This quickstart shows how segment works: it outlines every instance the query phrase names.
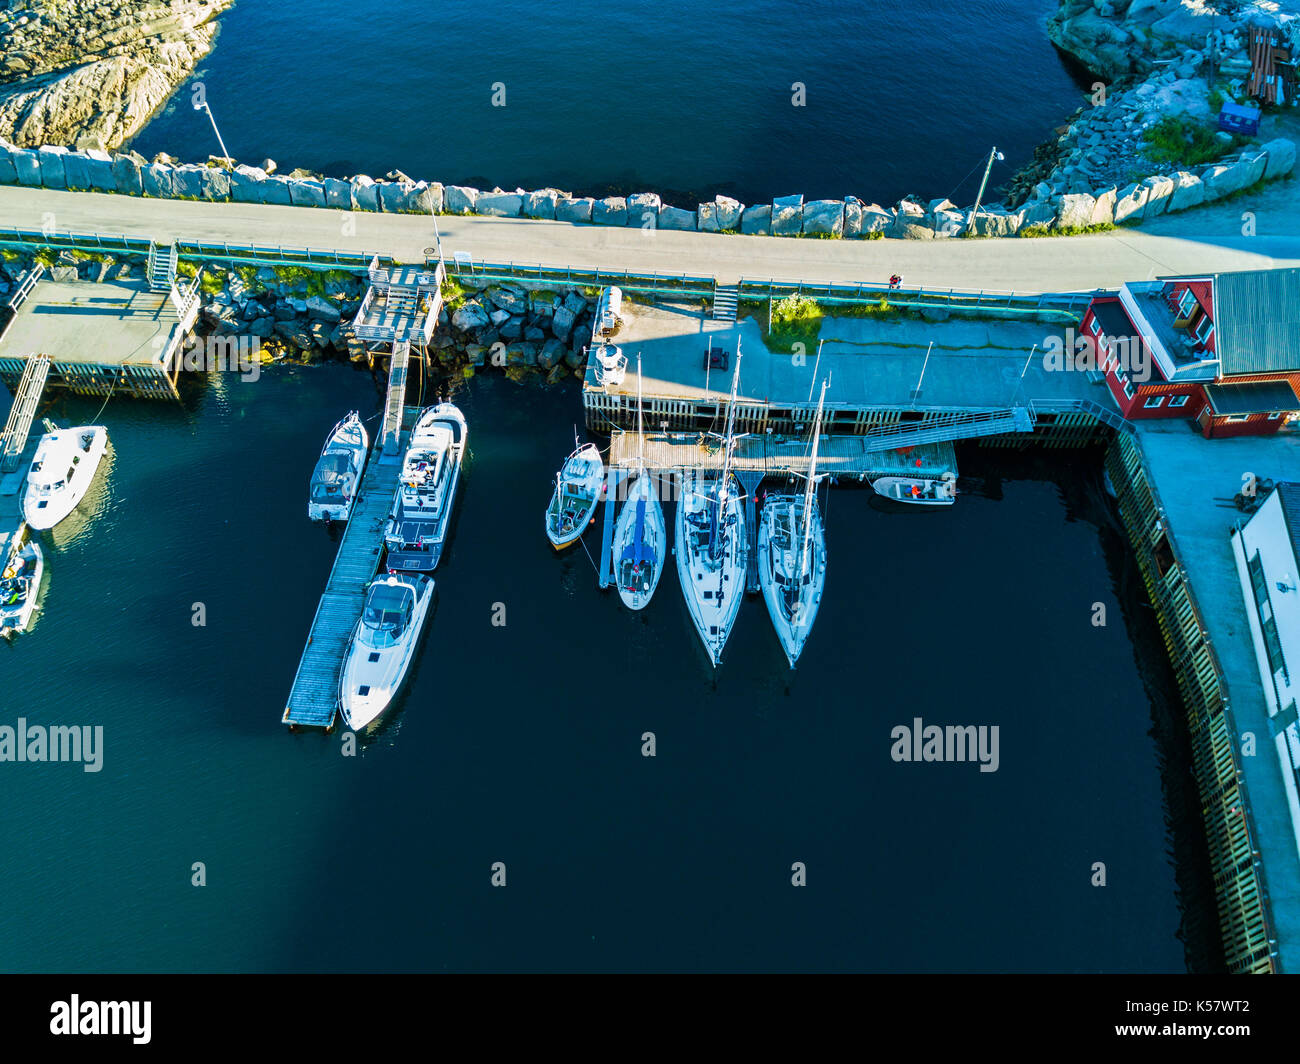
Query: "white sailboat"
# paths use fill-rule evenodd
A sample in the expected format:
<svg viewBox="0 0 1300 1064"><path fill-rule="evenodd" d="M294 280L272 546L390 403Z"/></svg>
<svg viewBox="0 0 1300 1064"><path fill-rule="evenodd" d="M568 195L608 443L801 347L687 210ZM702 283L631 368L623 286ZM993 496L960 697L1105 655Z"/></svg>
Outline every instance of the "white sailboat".
<svg viewBox="0 0 1300 1064"><path fill-rule="evenodd" d="M598 447L592 442L575 448L556 477L556 486L546 512L545 526L548 538L557 551L577 541L586 529L600 497L605 475L604 464Z"/></svg>
<svg viewBox="0 0 1300 1064"><path fill-rule="evenodd" d="M637 459L636 476L617 520L613 535L613 553L616 582L621 599L630 609L639 610L646 606L653 595L663 571L667 547L666 525L660 500L652 477L646 469L641 394L641 360L638 354L638 431L640 439L640 452Z"/></svg>
<svg viewBox="0 0 1300 1064"><path fill-rule="evenodd" d="M389 571L412 572L432 572L438 564L446 538L467 442L467 425L460 410L449 402L421 410L411 435L392 511L385 533Z"/></svg>
<svg viewBox="0 0 1300 1064"><path fill-rule="evenodd" d="M713 664L718 665L745 591L747 537L740 486L731 468L735 441L734 424L741 355L738 347L728 411L721 476L703 470L684 477L676 517L676 554L678 571L686 604Z"/></svg>
<svg viewBox="0 0 1300 1064"><path fill-rule="evenodd" d="M350 728L357 730L377 720L388 707L400 688L415 654L434 593L434 580L426 575L385 575L372 582L368 589L361 619L354 629L346 651L340 678L339 703L344 718Z"/></svg>
<svg viewBox="0 0 1300 1064"><path fill-rule="evenodd" d="M787 495L769 496L763 506L759 522L757 549L759 579L768 611L791 668L795 665L814 623L824 590L826 567L825 531L816 495L816 471L824 400L827 382L823 381L816 418L805 491L801 496Z"/></svg>
<svg viewBox="0 0 1300 1064"><path fill-rule="evenodd" d="M32 530L48 530L70 515L89 489L108 444L107 428L100 426L83 426L57 430L42 436L26 478L26 488L22 503L23 517Z"/></svg>
<svg viewBox="0 0 1300 1064"><path fill-rule="evenodd" d="M327 520L348 521L365 464L369 445L368 434L356 411L350 413L333 428L328 436L312 474L310 485L308 517L312 520Z"/></svg>
<svg viewBox="0 0 1300 1064"><path fill-rule="evenodd" d="M26 630L30 623L40 591L44 572L44 559L39 543L32 537L26 524L20 524L17 528L0 539L0 638Z"/></svg>

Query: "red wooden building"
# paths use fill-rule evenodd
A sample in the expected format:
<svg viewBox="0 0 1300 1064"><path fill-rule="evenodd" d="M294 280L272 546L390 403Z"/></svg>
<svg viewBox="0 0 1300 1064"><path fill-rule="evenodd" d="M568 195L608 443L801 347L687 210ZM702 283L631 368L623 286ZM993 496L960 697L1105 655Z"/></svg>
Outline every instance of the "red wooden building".
<svg viewBox="0 0 1300 1064"><path fill-rule="evenodd" d="M1273 434L1289 419L1300 414L1300 268L1226 273L1124 284L1117 294L1094 298L1080 324L1088 343L1096 346L1098 367L1125 417L1134 420L1157 417L1195 419L1205 437Z"/></svg>

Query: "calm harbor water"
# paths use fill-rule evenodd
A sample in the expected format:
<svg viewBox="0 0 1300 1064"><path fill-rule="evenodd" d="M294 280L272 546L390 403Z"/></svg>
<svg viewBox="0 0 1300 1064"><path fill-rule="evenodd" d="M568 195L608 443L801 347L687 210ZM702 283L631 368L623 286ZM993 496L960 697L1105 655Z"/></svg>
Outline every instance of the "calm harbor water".
<svg viewBox="0 0 1300 1064"><path fill-rule="evenodd" d="M560 7L516 0L487 5L455 0L432 5L414 0L244 0L223 16L217 47L198 71L228 150L245 162L274 157L284 170L300 165L336 176L401 170L417 178L504 188L553 186L581 192L654 190L681 206L722 191L752 204L790 193L837 198L850 194L888 204L909 193L971 204L991 145L1007 156L993 171L992 186L1006 180L1077 106L1088 81L1051 46L1042 27L1056 0L908 0L904 3L760 0L745 4L577 1ZM205 114L193 110L187 85L132 145L148 156L162 150L189 160L220 152ZM805 86L805 106L793 106L795 82ZM504 106L493 106L494 86L504 86Z"/></svg>
<svg viewBox="0 0 1300 1064"><path fill-rule="evenodd" d="M452 542L437 576L440 598L402 706L353 759L341 756L341 735L289 735L278 721L335 545L305 518L305 486L324 433L349 408L375 414L381 397L368 373L332 366L269 369L255 385L216 376L181 408L113 400L102 416L113 440L113 464L76 526L47 535L49 585L35 630L0 648L0 721L103 725L104 767L0 763L0 970L1182 970L1177 829L1167 829L1160 766L1169 753L1159 731L1173 688L1091 455L1065 451L1031 458L975 448L960 451L963 495L948 512L897 511L858 488L833 488L827 508L829 580L824 606L797 673L788 671L760 598L745 601L722 668L710 669L669 568L648 611L634 616L598 587L582 549L556 557L542 533L542 510L582 409L576 386L545 389L484 376L455 391L469 421L471 449ZM937 724L1000 725L1000 770L982 775L974 765L892 762L890 729L918 718ZM65 425L94 417L100 403L60 397L47 413ZM658 757L640 756L643 732L656 733ZM790 886L793 862L806 863L808 887ZM507 887L489 885L494 861L506 862ZM1108 886L1089 885L1096 861L1106 862ZM1107 627L1091 625L1093 602L1107 604ZM195 861L206 863L207 886L190 885ZM206 606L206 627L190 623L195 602Z"/></svg>

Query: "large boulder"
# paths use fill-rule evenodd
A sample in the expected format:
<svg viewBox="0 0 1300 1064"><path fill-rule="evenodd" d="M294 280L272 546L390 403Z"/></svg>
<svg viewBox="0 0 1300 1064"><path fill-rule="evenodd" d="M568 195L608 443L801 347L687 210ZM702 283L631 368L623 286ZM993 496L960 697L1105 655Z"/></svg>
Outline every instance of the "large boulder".
<svg viewBox="0 0 1300 1064"><path fill-rule="evenodd" d="M306 313L312 318L325 322L338 323L341 318L340 310L334 302L322 296L308 296L305 302Z"/></svg>
<svg viewBox="0 0 1300 1064"><path fill-rule="evenodd" d="M1204 201L1205 195L1204 187L1200 178L1193 174L1184 171L1180 171L1171 176L1174 186L1168 207L1169 212L1179 211L1200 205Z"/></svg>
<svg viewBox="0 0 1300 1064"><path fill-rule="evenodd" d="M41 169L41 182L44 187L54 189L61 189L67 187L64 158L68 153L68 149L60 146L45 145L40 147L37 151Z"/></svg>
<svg viewBox="0 0 1300 1064"><path fill-rule="evenodd" d="M1092 218L1096 203L1095 197L1088 193L1068 193L1061 196L1057 209L1056 226L1062 229L1082 229L1092 224Z"/></svg>
<svg viewBox="0 0 1300 1064"><path fill-rule="evenodd" d="M350 211L352 207L350 182L344 180L326 177L322 182L324 188L327 207Z"/></svg>
<svg viewBox="0 0 1300 1064"><path fill-rule="evenodd" d="M621 227L626 227L628 219L628 211L627 202L624 197L614 196L596 200L593 205L592 221L596 224Z"/></svg>
<svg viewBox="0 0 1300 1064"><path fill-rule="evenodd" d="M528 294L525 290L512 286L501 285L488 288L484 294L492 304L511 315L521 315L526 313L529 308Z"/></svg>
<svg viewBox="0 0 1300 1064"><path fill-rule="evenodd" d="M442 212L444 203L444 186L438 182L419 181L416 184L413 196L413 212L428 215L438 214Z"/></svg>
<svg viewBox="0 0 1300 1064"><path fill-rule="evenodd" d="M877 204L873 203L861 206L861 213L860 232L864 236L874 233L883 233L890 229L896 220L894 211L883 208Z"/></svg>
<svg viewBox="0 0 1300 1064"><path fill-rule="evenodd" d="M90 190L90 180L84 153L73 151L63 157L66 187L73 190L86 191Z"/></svg>
<svg viewBox="0 0 1300 1064"><path fill-rule="evenodd" d="M1216 164L1206 168L1200 175L1205 201L1209 202L1224 198L1247 187L1252 166L1243 160L1238 160L1233 162Z"/></svg>
<svg viewBox="0 0 1300 1064"><path fill-rule="evenodd" d="M660 195L653 193L636 193L627 197L627 225L644 229L655 229L658 225L658 218L662 206Z"/></svg>
<svg viewBox="0 0 1300 1064"><path fill-rule="evenodd" d="M661 230L675 230L692 231L696 230L697 217L696 212L670 206L662 206L659 212L657 226Z"/></svg>
<svg viewBox="0 0 1300 1064"><path fill-rule="evenodd" d="M520 193L492 192L479 192L474 204L474 213L480 215L502 217L517 217L521 214L524 203L524 194Z"/></svg>
<svg viewBox="0 0 1300 1064"><path fill-rule="evenodd" d="M1247 168L1246 183L1244 187L1249 187L1264 180L1268 161L1267 153L1261 150L1244 152L1240 160Z"/></svg>
<svg viewBox="0 0 1300 1064"><path fill-rule="evenodd" d="M558 198L556 203L555 214L556 220L573 223L587 223L591 222L594 203L593 199L586 197L571 197L566 195Z"/></svg>
<svg viewBox="0 0 1300 1064"><path fill-rule="evenodd" d="M563 340L553 337L544 341L537 357L537 363L539 367L549 370L562 360L567 350L567 346Z"/></svg>
<svg viewBox="0 0 1300 1064"><path fill-rule="evenodd" d="M1004 238L1016 235L1023 217L1020 211L1010 212L1000 206L991 208L982 208L974 220L973 230L977 236L996 238Z"/></svg>
<svg viewBox="0 0 1300 1064"><path fill-rule="evenodd" d="M745 206L739 201L733 198L718 194L715 198L715 214L720 230L724 232L733 232L738 231Z"/></svg>
<svg viewBox="0 0 1300 1064"><path fill-rule="evenodd" d="M451 320L453 327L462 331L469 331L485 327L489 324L490 318L488 310L477 302L469 301L464 304L453 313Z"/></svg>
<svg viewBox="0 0 1300 1064"><path fill-rule="evenodd" d="M928 214L935 236L941 238L952 238L960 236L967 226L967 214L957 209L953 205L945 208L931 208Z"/></svg>
<svg viewBox="0 0 1300 1064"><path fill-rule="evenodd" d="M412 181L387 181L379 184L379 196L381 209L387 213L396 213L411 214L428 212L421 210L420 197L424 189Z"/></svg>
<svg viewBox="0 0 1300 1064"><path fill-rule="evenodd" d="M141 195L143 187L141 169L143 165L147 165L143 157L134 152L114 153L112 160L112 171L116 192L125 195Z"/></svg>
<svg viewBox="0 0 1300 1064"><path fill-rule="evenodd" d="M538 362L539 345L533 342L523 341L509 344L504 351L506 367L527 366L536 366Z"/></svg>
<svg viewBox="0 0 1300 1064"><path fill-rule="evenodd" d="M1163 175L1152 175L1143 179L1140 185L1148 190L1143 211L1143 218L1153 218L1167 211L1176 183L1170 178Z"/></svg>
<svg viewBox="0 0 1300 1064"><path fill-rule="evenodd" d="M12 147L0 137L0 184L16 184L18 181L16 168L11 157Z"/></svg>
<svg viewBox="0 0 1300 1064"><path fill-rule="evenodd" d="M1117 191L1115 185L1110 188L1096 191L1094 198L1095 202L1091 213L1090 224L1096 226L1113 224Z"/></svg>
<svg viewBox="0 0 1300 1064"><path fill-rule="evenodd" d="M1054 200L1031 200L1020 209L1021 220L1016 234L1023 237L1053 224L1057 216L1058 206Z"/></svg>
<svg viewBox="0 0 1300 1064"><path fill-rule="evenodd" d="M771 223L771 231L773 236L788 237L799 236L803 230L803 203L796 204L788 202L792 197L785 197L786 203L775 199L772 206Z"/></svg>
<svg viewBox="0 0 1300 1064"><path fill-rule="evenodd" d="M195 164L186 164L172 168L172 193L176 198L189 199L202 199L202 176L200 172L203 168Z"/></svg>
<svg viewBox="0 0 1300 1064"><path fill-rule="evenodd" d="M844 204L843 237L848 238L855 238L861 236L862 214L862 203L855 197L845 197Z"/></svg>
<svg viewBox="0 0 1300 1064"><path fill-rule="evenodd" d="M277 174L267 176L265 180L257 183L255 187L258 198L256 202L275 205L291 205L292 201L290 189L291 179Z"/></svg>
<svg viewBox="0 0 1300 1064"><path fill-rule="evenodd" d="M112 157L105 151L96 148L85 150L85 165L90 189L97 191L116 192L116 185L113 174L112 163Z"/></svg>
<svg viewBox="0 0 1300 1064"><path fill-rule="evenodd" d="M173 168L161 163L151 163L142 170L143 191L145 195L157 198L169 198L174 195Z"/></svg>
<svg viewBox="0 0 1300 1064"><path fill-rule="evenodd" d="M478 196L480 195L479 190L467 186L447 185L444 191L444 210L451 214L473 214Z"/></svg>
<svg viewBox="0 0 1300 1064"><path fill-rule="evenodd" d="M1296 159L1296 143L1283 137L1266 142L1262 147L1263 152L1267 155L1265 174L1265 180L1272 180L1289 174L1294 170Z"/></svg>
<svg viewBox="0 0 1300 1064"><path fill-rule="evenodd" d="M893 223L887 235L891 237L910 239L933 239L935 233L927 210L921 205L911 200L905 199L898 202Z"/></svg>
<svg viewBox="0 0 1300 1064"><path fill-rule="evenodd" d="M357 210L374 212L380 210L379 195L379 185L371 178L365 174L354 176L350 182L352 207Z"/></svg>
<svg viewBox="0 0 1300 1064"><path fill-rule="evenodd" d="M559 193L556 189L547 188L526 193L523 201L522 212L526 217L534 219L554 219Z"/></svg>
<svg viewBox="0 0 1300 1064"><path fill-rule="evenodd" d="M13 149L10 154L19 184L30 187L40 187L42 183L42 177L40 160L37 152L33 150L21 149Z"/></svg>
<svg viewBox="0 0 1300 1064"><path fill-rule="evenodd" d="M716 204L711 202L698 204L696 210L696 230L702 232L720 232L716 217Z"/></svg>
<svg viewBox="0 0 1300 1064"><path fill-rule="evenodd" d="M770 204L764 204L747 207L742 213L740 227L741 233L752 235L771 235L771 222L772 208Z"/></svg>
<svg viewBox="0 0 1300 1064"><path fill-rule="evenodd" d="M1144 184L1132 183L1117 192L1113 214L1113 221L1117 224L1128 222L1138 222L1142 220L1150 189Z"/></svg>

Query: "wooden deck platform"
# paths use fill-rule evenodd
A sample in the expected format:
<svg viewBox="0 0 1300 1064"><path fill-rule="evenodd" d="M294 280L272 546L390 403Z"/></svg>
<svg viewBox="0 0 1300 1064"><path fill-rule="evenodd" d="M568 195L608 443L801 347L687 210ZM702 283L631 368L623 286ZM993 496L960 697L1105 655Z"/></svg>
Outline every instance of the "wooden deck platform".
<svg viewBox="0 0 1300 1064"><path fill-rule="evenodd" d="M338 684L343 657L350 634L361 616L367 587L379 568L383 530L389 516L401 469L400 458L382 455L378 445L372 451L351 516L343 536L304 649L282 719L284 724L328 728L333 726L338 705Z"/></svg>
<svg viewBox="0 0 1300 1064"><path fill-rule="evenodd" d="M957 472L952 441L926 442L907 449L872 449L872 438L855 435L824 435L821 442L817 470L835 476L876 476L904 474L939 478L946 472ZM807 471L809 444L805 438L763 434L755 434L738 438L732 463L740 475L752 472L775 476ZM722 451L718 440L696 433L645 433L645 459L651 470L716 469L722 464ZM641 446L638 433L626 431L612 436L609 463L612 468L634 465Z"/></svg>

